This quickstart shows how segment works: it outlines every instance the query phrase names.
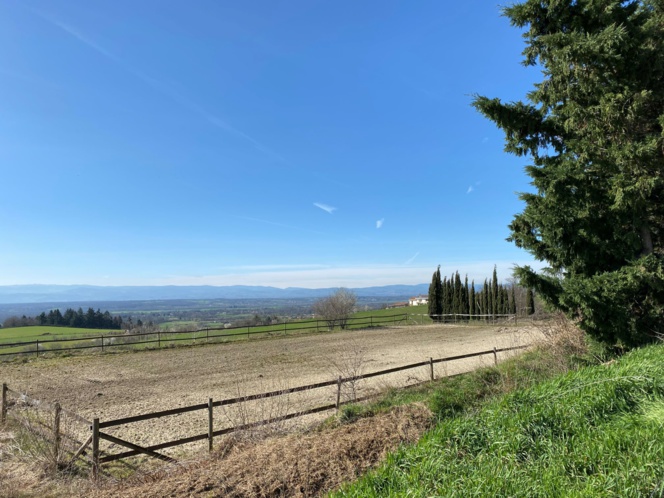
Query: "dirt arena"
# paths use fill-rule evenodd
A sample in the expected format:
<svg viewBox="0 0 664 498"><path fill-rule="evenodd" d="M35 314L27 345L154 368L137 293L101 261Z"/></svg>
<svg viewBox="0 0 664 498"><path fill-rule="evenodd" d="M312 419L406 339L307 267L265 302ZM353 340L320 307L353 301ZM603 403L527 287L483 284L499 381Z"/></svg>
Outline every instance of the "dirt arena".
<svg viewBox="0 0 664 498"><path fill-rule="evenodd" d="M208 398L216 400L329 380L352 373L366 373L426 360L492 349L533 343L538 337L537 331L530 327L483 327L444 325L394 327L287 337L186 348L50 359L37 359L22 363L0 364L0 381L5 382L13 389L49 402L58 401L63 407L90 419L97 417L102 421L207 402ZM108 431L141 445L155 444L169 440L207 432L207 411L196 412L126 425ZM299 410L318 404L334 402L336 388L332 387L292 396L280 401L261 402L232 411L215 410L215 429ZM389 376L371 379L358 386L359 394L366 394L377 389L425 380L430 375L427 367ZM493 363L493 356L488 356L435 365L435 376L439 377L472 369Z"/></svg>

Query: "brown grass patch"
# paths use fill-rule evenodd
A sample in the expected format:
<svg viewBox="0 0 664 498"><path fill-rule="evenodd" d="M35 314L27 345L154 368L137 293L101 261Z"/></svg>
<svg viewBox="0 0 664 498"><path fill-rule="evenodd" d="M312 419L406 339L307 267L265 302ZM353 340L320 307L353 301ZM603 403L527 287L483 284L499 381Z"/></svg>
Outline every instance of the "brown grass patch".
<svg viewBox="0 0 664 498"><path fill-rule="evenodd" d="M549 319L541 323L537 326L542 337L541 342L546 350L565 363L571 357L585 355L588 351L588 344L586 339L586 335L574 322L570 320L562 313L556 313Z"/></svg>
<svg viewBox="0 0 664 498"><path fill-rule="evenodd" d="M313 433L289 435L257 442L226 440L210 459L183 467L175 468L121 483L108 483L94 491L93 497L168 497L191 496L258 497L301 497L318 496L358 477L381 462L389 452L394 450L401 444L415 442L432 425L432 414L424 405L414 404L351 423Z"/></svg>

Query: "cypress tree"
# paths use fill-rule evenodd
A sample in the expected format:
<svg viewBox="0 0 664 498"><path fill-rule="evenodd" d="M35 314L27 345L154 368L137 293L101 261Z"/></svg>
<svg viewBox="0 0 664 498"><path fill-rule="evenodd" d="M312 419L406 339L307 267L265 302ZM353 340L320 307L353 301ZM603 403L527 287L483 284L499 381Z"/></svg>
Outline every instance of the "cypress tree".
<svg viewBox="0 0 664 498"><path fill-rule="evenodd" d="M510 312L511 314L516 316L517 312L516 298L515 291L515 285L512 285L511 290L511 295Z"/></svg>
<svg viewBox="0 0 664 498"><path fill-rule="evenodd" d="M496 294L497 294L496 314L502 314L503 310L503 292L502 285L498 285Z"/></svg>
<svg viewBox="0 0 664 498"><path fill-rule="evenodd" d="M454 276L453 273L448 281L448 314L454 314Z"/></svg>
<svg viewBox="0 0 664 498"><path fill-rule="evenodd" d="M531 315L535 313L534 304L534 296L533 289L529 287L527 291L526 302L526 311L527 315Z"/></svg>
<svg viewBox="0 0 664 498"><path fill-rule="evenodd" d="M465 277L463 291L463 302L462 300L464 310L463 313L465 314L469 314L470 312L469 299L469 294L468 277L466 273Z"/></svg>
<svg viewBox="0 0 664 498"><path fill-rule="evenodd" d="M432 276L432 281L429 287L428 300L428 311L429 315L433 320L437 321L441 320L439 316L442 312L442 284L440 278L440 265Z"/></svg>
<svg viewBox="0 0 664 498"><path fill-rule="evenodd" d="M498 311L498 285L497 272L496 265L494 265L492 280L491 287L492 300L491 307L491 314L496 315Z"/></svg>
<svg viewBox="0 0 664 498"><path fill-rule="evenodd" d="M469 313L471 317L472 318L476 313L476 301L475 303L476 297L474 279L471 284L469 295Z"/></svg>
<svg viewBox="0 0 664 498"><path fill-rule="evenodd" d="M455 274L454 289L454 295L455 299L454 306L455 314L463 314L463 292L462 285L459 273L458 274L458 270Z"/></svg>

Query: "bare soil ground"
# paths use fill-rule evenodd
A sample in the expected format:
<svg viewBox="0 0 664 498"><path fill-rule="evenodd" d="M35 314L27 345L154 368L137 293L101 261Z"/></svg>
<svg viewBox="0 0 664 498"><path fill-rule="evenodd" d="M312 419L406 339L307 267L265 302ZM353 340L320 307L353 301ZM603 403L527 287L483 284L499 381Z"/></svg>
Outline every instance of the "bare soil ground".
<svg viewBox="0 0 664 498"><path fill-rule="evenodd" d="M90 419L98 417L101 421L207 402L210 397L216 400L330 380L337 377L380 370L425 360L532 343L540 337L533 328L438 325L425 325L349 331L302 336L293 336L199 347L35 360L0 365L0 381L5 382L13 389L50 402L59 401L63 407ZM132 424L106 430L117 436L143 446L207 432L207 411L202 411ZM233 409L215 411L215 429L275 416L334 401L335 387L287 397L260 401ZM425 381L429 375L428 367L385 377L378 377L357 386L358 396L387 387ZM493 362L492 355L436 365L436 377L470 370ZM191 450L199 453L203 445L173 448L170 453L179 456ZM67 428L83 440L89 433L89 428L81 426ZM113 453L123 449L104 443L101 449Z"/></svg>

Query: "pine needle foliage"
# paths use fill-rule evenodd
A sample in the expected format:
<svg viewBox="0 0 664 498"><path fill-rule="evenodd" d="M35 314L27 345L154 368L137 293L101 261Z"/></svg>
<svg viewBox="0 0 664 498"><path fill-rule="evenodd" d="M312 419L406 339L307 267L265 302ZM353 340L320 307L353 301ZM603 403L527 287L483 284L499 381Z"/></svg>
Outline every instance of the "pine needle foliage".
<svg viewBox="0 0 664 498"><path fill-rule="evenodd" d="M660 0L527 0L510 5L502 11L515 27L525 30L524 65L541 67L543 77L526 96L526 101L505 103L496 98L476 96L473 105L505 132L505 151L520 156L529 156L533 163L525 169L537 192L520 194L526 206L510 223L510 240L550 266L548 272L537 273L528 267L517 268L517 275L523 285L535 288L542 299L576 319L584 330L607 343L632 346L651 341L664 334L664 44L664 3Z"/></svg>

